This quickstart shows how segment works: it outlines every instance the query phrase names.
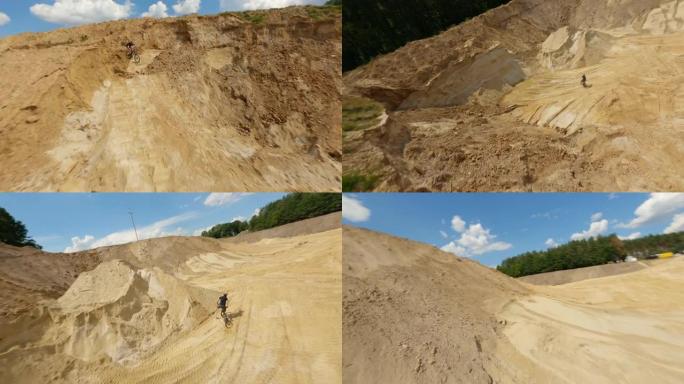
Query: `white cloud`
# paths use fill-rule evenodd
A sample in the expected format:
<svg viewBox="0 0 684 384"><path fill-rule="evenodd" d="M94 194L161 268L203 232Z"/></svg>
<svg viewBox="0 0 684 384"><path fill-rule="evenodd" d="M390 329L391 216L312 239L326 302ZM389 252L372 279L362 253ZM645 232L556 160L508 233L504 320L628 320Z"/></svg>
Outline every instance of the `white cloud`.
<svg viewBox="0 0 684 384"><path fill-rule="evenodd" d="M496 251L503 251L511 248L512 244L495 240L497 237L479 223L470 225L467 230L464 229L459 239L451 242L441 248L443 251L450 252L463 257L470 257Z"/></svg>
<svg viewBox="0 0 684 384"><path fill-rule="evenodd" d="M571 236L571 240L580 240L592 238L596 237L606 232L608 228L608 220L604 219L599 221L595 221L591 223L589 229L585 230L581 232L572 234Z"/></svg>
<svg viewBox="0 0 684 384"><path fill-rule="evenodd" d="M550 211L539 213L532 214L530 217L534 219L548 219L546 220L556 219L559 217L557 213L558 210L554 210Z"/></svg>
<svg viewBox="0 0 684 384"><path fill-rule="evenodd" d="M2 12L0 12L0 26L2 26L8 24L11 20L11 18L6 14Z"/></svg>
<svg viewBox="0 0 684 384"><path fill-rule="evenodd" d="M552 238L548 238L545 243L548 247L553 248L557 247L560 245Z"/></svg>
<svg viewBox="0 0 684 384"><path fill-rule="evenodd" d="M201 236L202 233L206 231L208 231L214 227L214 225L210 225L210 226L203 228L196 229L192 234L194 236Z"/></svg>
<svg viewBox="0 0 684 384"><path fill-rule="evenodd" d="M86 235L83 237L72 237L72 245L66 248L64 252L73 252L107 246L134 242L136 238L133 228L112 233L98 239L91 235ZM182 235L186 232L180 227L173 227L177 224L191 219L197 216L193 213L188 213L158 221L152 224L138 229L137 232L140 240L161 237Z"/></svg>
<svg viewBox="0 0 684 384"><path fill-rule="evenodd" d="M603 217L603 213L601 212L596 212L598 213L594 213L591 217L591 221L594 222L601 220Z"/></svg>
<svg viewBox="0 0 684 384"><path fill-rule="evenodd" d="M654 193L650 195L649 199L640 205L634 212L636 217L626 224L622 224L621 227L632 228L637 228L643 225L654 221L663 219L670 215L674 214L684 208L684 193Z"/></svg>
<svg viewBox="0 0 684 384"><path fill-rule="evenodd" d="M253 193L211 193L204 202L204 206L222 206L232 204L240 200L244 197L251 195Z"/></svg>
<svg viewBox="0 0 684 384"><path fill-rule="evenodd" d="M71 252L75 252L86 249L90 249L92 244L96 240L92 235L87 235L82 238L76 237L71 237L72 246L66 248L64 252L70 253Z"/></svg>
<svg viewBox="0 0 684 384"><path fill-rule="evenodd" d="M461 257L470 257L470 256L467 250L463 247L457 245L456 242L453 241L442 247L441 248L442 251L448 252Z"/></svg>
<svg viewBox="0 0 684 384"><path fill-rule="evenodd" d="M233 217L230 221L230 223L232 223L236 221L240 221L242 222L246 221L246 218L242 216L235 216L237 217Z"/></svg>
<svg viewBox="0 0 684 384"><path fill-rule="evenodd" d="M246 10L275 8L281 8L294 5L301 5L314 2L310 0L220 0L220 9L224 11L227 10L237 10L241 9Z"/></svg>
<svg viewBox="0 0 684 384"><path fill-rule="evenodd" d="M343 218L348 220L352 222L361 222L368 221L372 212L362 204L362 202L357 199L343 195L342 198L343 214Z"/></svg>
<svg viewBox="0 0 684 384"><path fill-rule="evenodd" d="M639 232L631 233L631 234L627 236L618 236L619 239L624 240L633 240L641 237L643 235Z"/></svg>
<svg viewBox="0 0 684 384"><path fill-rule="evenodd" d="M258 216L260 214L261 210L262 209L259 208L255 209L255 210L252 215L252 217Z"/></svg>
<svg viewBox="0 0 684 384"><path fill-rule="evenodd" d="M466 224L459 216L455 215L452 219L451 222L451 226L453 230L459 233L465 232L465 228Z"/></svg>
<svg viewBox="0 0 684 384"><path fill-rule="evenodd" d="M148 11L143 13L141 17L148 17L163 18L169 16L167 12L168 8L166 4L162 1L158 1L158 2L150 5Z"/></svg>
<svg viewBox="0 0 684 384"><path fill-rule="evenodd" d="M199 12L201 0L180 0L175 4L173 6L174 12L178 15L185 15Z"/></svg>
<svg viewBox="0 0 684 384"><path fill-rule="evenodd" d="M30 7L31 13L41 19L52 23L73 25L121 19L129 17L133 8L133 4L130 0L120 3L114 0L55 0L52 5L41 3L36 4Z"/></svg>
<svg viewBox="0 0 684 384"><path fill-rule="evenodd" d="M684 213L680 214L678 214L673 217L673 221L672 222L664 231L665 234L680 232L684 231Z"/></svg>
<svg viewBox="0 0 684 384"><path fill-rule="evenodd" d="M439 231L441 236L445 239L449 238L448 237L448 234L445 232L441 230Z"/></svg>
<svg viewBox="0 0 684 384"><path fill-rule="evenodd" d="M608 196L608 198L609 200L613 200L619 198L619 195L615 193L611 193Z"/></svg>
<svg viewBox="0 0 684 384"><path fill-rule="evenodd" d="M262 9L275 8L281 8L294 5L302 5L307 3L303 0L247 0L243 2L242 8L246 10Z"/></svg>

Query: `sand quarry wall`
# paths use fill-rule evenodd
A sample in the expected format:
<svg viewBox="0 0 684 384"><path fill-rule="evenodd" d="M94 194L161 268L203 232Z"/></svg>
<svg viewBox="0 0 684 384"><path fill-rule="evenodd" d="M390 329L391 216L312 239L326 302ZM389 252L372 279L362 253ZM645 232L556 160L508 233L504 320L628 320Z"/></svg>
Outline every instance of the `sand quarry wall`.
<svg viewBox="0 0 684 384"><path fill-rule="evenodd" d="M245 15L228 14L158 19L135 19L97 24L37 34L23 34L0 39L0 65L4 70L0 78L0 147L2 172L0 184L3 190L95 191L109 190L126 191L247 190L339 190L340 122L340 92L341 18L338 11L297 7L260 13L254 20ZM124 45L128 40L136 42L142 59L140 64L129 62Z"/></svg>
<svg viewBox="0 0 684 384"><path fill-rule="evenodd" d="M164 238L70 254L49 254L26 248L2 247L0 255L16 260L0 264L3 276L11 283L22 281L28 286L35 285L36 293L26 288L12 293L29 301L15 310L16 303L3 297L2 307L13 309L0 322L0 381L21 383L48 382L116 383L127 382L269 382L268 377L278 377L282 383L316 383L320 379L334 384L340 377L341 331L329 324L340 324L340 244L339 213L308 221L305 225L290 224L286 229L252 241L234 241L202 238ZM219 292L231 294L230 312L235 316L233 329L227 331L221 322L211 318ZM40 291L41 286L53 287L51 292ZM33 267L42 269L42 273L28 271ZM83 267L81 259L88 259L90 264ZM52 260L58 268L48 268Z"/></svg>

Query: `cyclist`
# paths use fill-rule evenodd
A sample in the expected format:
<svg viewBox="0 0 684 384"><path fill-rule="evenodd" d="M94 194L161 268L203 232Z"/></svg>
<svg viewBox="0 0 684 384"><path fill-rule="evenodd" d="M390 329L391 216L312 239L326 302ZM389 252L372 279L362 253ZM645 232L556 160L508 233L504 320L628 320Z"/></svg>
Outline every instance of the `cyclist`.
<svg viewBox="0 0 684 384"><path fill-rule="evenodd" d="M128 41L126 44L127 52L129 58L133 57L133 56L136 51L136 45L132 41Z"/></svg>
<svg viewBox="0 0 684 384"><path fill-rule="evenodd" d="M221 315L223 316L225 315L228 304L228 297L227 293L224 293L223 295L219 297L217 304L217 308L221 309Z"/></svg>
<svg viewBox="0 0 684 384"><path fill-rule="evenodd" d="M581 80L581 85L586 88L587 86L587 78L585 74L583 74Z"/></svg>

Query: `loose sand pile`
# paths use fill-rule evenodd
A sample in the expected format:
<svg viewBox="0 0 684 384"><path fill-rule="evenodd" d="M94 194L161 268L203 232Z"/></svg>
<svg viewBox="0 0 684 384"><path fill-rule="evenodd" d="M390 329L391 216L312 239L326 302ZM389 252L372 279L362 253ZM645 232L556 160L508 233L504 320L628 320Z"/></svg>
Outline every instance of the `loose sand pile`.
<svg viewBox="0 0 684 384"><path fill-rule="evenodd" d="M158 239L95 250L90 253L104 261L91 270L81 272L76 279L55 298L47 297L32 304L32 308L11 319L0 319L0 381L16 383L54 382L61 383L204 383L340 383L341 379L341 229L337 228L321 232L243 242L197 238L176 238ZM215 312L215 304L220 292L228 292L231 300L228 309L233 319L233 327L227 330ZM10 272L12 265L2 264L2 273ZM0 305L8 308L13 303L2 301Z"/></svg>
<svg viewBox="0 0 684 384"><path fill-rule="evenodd" d="M677 259L635 272L552 287L537 287L525 284L469 260L456 257L429 246L365 230L344 227L343 284L343 382L348 383L520 383L626 383L643 382L680 383L684 378L684 352L681 348L684 338L684 259Z"/></svg>
<svg viewBox="0 0 684 384"><path fill-rule="evenodd" d="M678 165L684 160L684 77L684 6L679 1L663 0L586 1L574 0L515 0L429 39L417 41L344 75L345 95L365 96L385 104L389 117L383 126L344 134L344 172L378 176L377 190L462 191L545 191L680 190L684 187ZM587 88L580 84L582 73L588 77Z"/></svg>
<svg viewBox="0 0 684 384"><path fill-rule="evenodd" d="M104 23L37 34L24 34L0 39L0 137L0 169L0 189L15 191L201 191L210 190L339 191L340 159L341 13L331 8L296 7L253 14L229 14L160 19L136 19ZM133 40L141 51L140 65L128 61L123 43Z"/></svg>

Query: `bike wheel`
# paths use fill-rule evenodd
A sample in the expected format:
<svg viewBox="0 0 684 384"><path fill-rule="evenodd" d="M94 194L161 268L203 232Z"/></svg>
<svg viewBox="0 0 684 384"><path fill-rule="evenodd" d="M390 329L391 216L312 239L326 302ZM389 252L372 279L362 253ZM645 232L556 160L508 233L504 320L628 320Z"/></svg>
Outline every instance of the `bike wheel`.
<svg viewBox="0 0 684 384"><path fill-rule="evenodd" d="M141 58L138 54L134 54L134 55L133 59L135 64L140 64L141 60Z"/></svg>

